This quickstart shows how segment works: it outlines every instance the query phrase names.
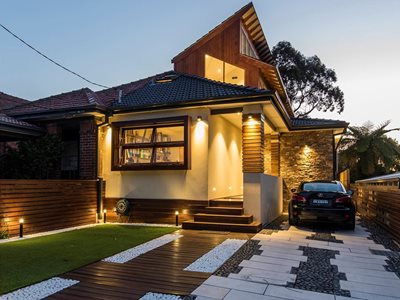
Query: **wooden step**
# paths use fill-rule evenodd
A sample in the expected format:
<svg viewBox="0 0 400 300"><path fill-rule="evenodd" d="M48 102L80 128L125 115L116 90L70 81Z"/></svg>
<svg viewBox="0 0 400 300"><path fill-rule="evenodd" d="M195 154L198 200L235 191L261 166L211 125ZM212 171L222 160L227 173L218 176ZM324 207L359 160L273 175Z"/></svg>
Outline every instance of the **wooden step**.
<svg viewBox="0 0 400 300"><path fill-rule="evenodd" d="M242 208L243 206L243 200L237 199L212 199L214 200L209 200L210 205L208 206L213 207L235 207Z"/></svg>
<svg viewBox="0 0 400 300"><path fill-rule="evenodd" d="M185 221L181 224L183 229L206 230L223 231L240 232L251 233L255 233L259 232L262 228L262 224L259 222L255 222L248 224L223 223L203 222Z"/></svg>
<svg viewBox="0 0 400 300"><path fill-rule="evenodd" d="M194 221L197 222L203 222L222 223L226 223L245 224L249 224L253 222L253 215L233 215L213 214L209 214L199 213L194 215Z"/></svg>
<svg viewBox="0 0 400 300"><path fill-rule="evenodd" d="M223 207L205 207L205 208L204 212L210 214L232 215L241 215L244 213L244 209L242 208Z"/></svg>

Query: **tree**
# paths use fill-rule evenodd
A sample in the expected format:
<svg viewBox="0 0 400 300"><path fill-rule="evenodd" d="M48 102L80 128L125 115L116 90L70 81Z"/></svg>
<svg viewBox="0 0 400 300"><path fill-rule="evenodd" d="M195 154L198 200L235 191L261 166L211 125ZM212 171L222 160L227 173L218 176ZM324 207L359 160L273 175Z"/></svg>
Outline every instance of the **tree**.
<svg viewBox="0 0 400 300"><path fill-rule="evenodd" d="M49 179L57 177L57 173L60 169L61 156L63 147L61 139L55 135L44 135L46 136L31 140L18 142L18 148L8 148L5 154L0 159L0 177L10 179Z"/></svg>
<svg viewBox="0 0 400 300"><path fill-rule="evenodd" d="M342 169L349 168L351 173L352 180L357 180L375 176L381 175L400 170L400 145L396 140L385 135L391 131L400 130L400 128L387 129L391 121L387 121L380 125L376 126L369 122L359 127L349 127L347 132L342 140L340 145L339 160Z"/></svg>
<svg viewBox="0 0 400 300"><path fill-rule="evenodd" d="M281 41L273 48L272 53L286 88L290 103L297 117L307 117L313 110L324 111L336 111L340 114L344 108L344 95L340 88L333 85L337 80L335 71L326 67L316 55L310 57L306 57L292 46L288 41Z"/></svg>

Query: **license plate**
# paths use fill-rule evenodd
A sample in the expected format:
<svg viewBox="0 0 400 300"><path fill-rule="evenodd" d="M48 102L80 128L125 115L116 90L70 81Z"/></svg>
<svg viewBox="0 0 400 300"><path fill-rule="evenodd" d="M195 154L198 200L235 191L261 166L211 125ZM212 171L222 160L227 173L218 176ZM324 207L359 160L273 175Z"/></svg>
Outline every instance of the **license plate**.
<svg viewBox="0 0 400 300"><path fill-rule="evenodd" d="M314 199L313 202L313 204L322 205L330 204L329 203L329 201L324 199Z"/></svg>

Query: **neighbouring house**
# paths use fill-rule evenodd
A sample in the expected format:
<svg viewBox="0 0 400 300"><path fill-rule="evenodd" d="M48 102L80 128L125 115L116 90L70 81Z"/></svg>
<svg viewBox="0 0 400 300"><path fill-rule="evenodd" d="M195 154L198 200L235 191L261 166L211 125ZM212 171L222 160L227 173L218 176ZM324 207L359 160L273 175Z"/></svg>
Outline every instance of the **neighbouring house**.
<svg viewBox="0 0 400 300"><path fill-rule="evenodd" d="M60 178L92 179L101 178L106 182L104 207L109 211L108 220L118 219L113 209L117 201L122 198L129 200L131 211L127 217L119 217L122 221L167 223L174 222L176 210L185 228L214 229L245 231L258 231L263 223L270 222L282 212L288 192L302 181L319 179L330 180L337 177L336 151L338 142L349 124L344 121L296 118L289 103L285 89L253 5L249 3L172 59L174 70L155 75L141 80L96 92L86 88L18 105L0 110L5 116L61 136L65 144L60 170Z"/></svg>

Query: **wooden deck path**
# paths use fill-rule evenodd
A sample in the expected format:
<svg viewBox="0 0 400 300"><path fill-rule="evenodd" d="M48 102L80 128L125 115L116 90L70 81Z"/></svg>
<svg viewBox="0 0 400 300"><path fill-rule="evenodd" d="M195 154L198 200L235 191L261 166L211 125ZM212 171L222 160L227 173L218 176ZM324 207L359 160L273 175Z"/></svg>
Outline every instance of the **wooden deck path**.
<svg viewBox="0 0 400 300"><path fill-rule="evenodd" d="M79 283L49 297L49 299L138 299L148 292L152 292L183 295L188 295L212 274L206 273L184 271L183 269L226 239L231 238L249 239L253 234L201 231L181 230L179 232L183 237L144 254L124 264L104 262L100 261L67 273L59 277L78 280Z"/></svg>

